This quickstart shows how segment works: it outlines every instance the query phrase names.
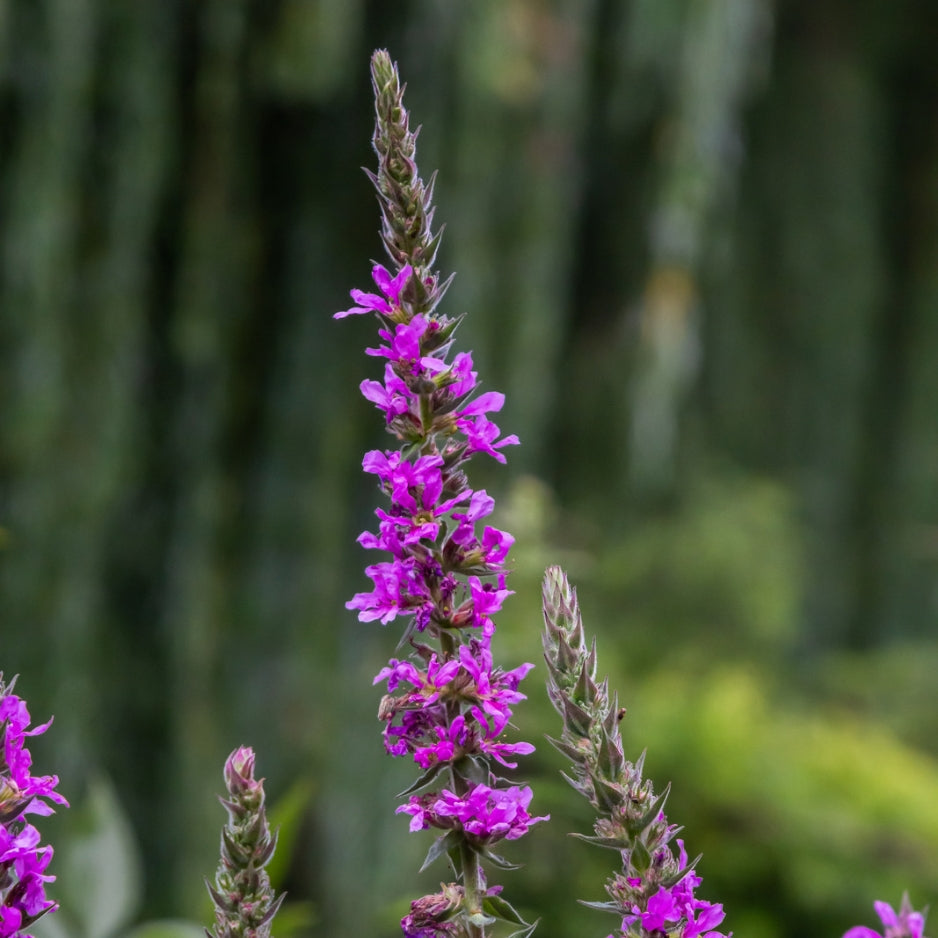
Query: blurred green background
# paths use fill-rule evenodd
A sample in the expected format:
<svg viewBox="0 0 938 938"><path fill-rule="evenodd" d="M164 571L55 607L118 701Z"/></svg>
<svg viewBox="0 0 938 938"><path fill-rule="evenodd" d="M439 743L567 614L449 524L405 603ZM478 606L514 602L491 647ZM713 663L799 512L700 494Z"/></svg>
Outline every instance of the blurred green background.
<svg viewBox="0 0 938 938"><path fill-rule="evenodd" d="M499 425L523 438L506 468L476 460L472 482L498 496L498 524L516 533L514 596L499 623L503 664L540 660L539 582L547 562L566 566L627 715L624 738L660 785L675 783L668 815L685 826L690 855L702 851L703 895L726 903L729 928L755 938L834 936L872 917L872 899L938 902L938 56L938 14L914 0L409 0L0 0L0 666L52 730L33 745L37 770L58 773L75 808L42 824L56 844L60 927L78 938L113 938L144 919L209 920L201 881L216 866L222 760L236 744L252 744L288 837L276 876L289 891L299 935L393 935L411 897L434 889L446 870L414 875L429 842L392 811L415 768L383 757L372 677L395 648L397 630L359 624L343 602L366 585L356 535L370 524L376 491L359 470L362 452L385 443L380 417L356 390L376 369L371 320L332 321L380 255L376 200L359 167L372 165L369 52L387 46L407 81L424 176L439 168L437 221L448 223L440 265L457 273L446 311L470 313L460 333L488 387L509 394ZM598 898L617 858L566 837L591 821L557 775L564 762L541 739L558 730L537 669L516 716L519 734L542 744L522 770L553 819L509 850L527 869L503 875L507 893L548 937L609 933L615 922L572 901Z"/></svg>

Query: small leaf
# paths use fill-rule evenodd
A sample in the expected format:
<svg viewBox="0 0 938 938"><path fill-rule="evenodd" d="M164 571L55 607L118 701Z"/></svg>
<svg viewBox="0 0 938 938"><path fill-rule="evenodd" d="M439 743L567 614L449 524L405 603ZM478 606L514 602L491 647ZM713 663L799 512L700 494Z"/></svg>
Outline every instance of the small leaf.
<svg viewBox="0 0 938 938"><path fill-rule="evenodd" d="M431 846L423 863L419 872L423 872L431 864L441 856L449 853L455 845L454 840L455 831L449 831L444 835L437 838Z"/></svg>
<svg viewBox="0 0 938 938"><path fill-rule="evenodd" d="M620 838L612 837L604 837L582 834L575 832L570 832L570 836L582 841L596 846L618 850L626 849L629 845L630 841L628 837L624 836Z"/></svg>
<svg viewBox="0 0 938 938"><path fill-rule="evenodd" d="M447 763L439 762L433 766L424 773L413 783L409 787L398 794L397 797L404 797L414 793L427 785L439 774L441 770L447 766Z"/></svg>
<svg viewBox="0 0 938 938"><path fill-rule="evenodd" d="M492 915L504 921L523 926L527 924L513 906L499 895L492 895L485 898L483 902L483 909Z"/></svg>
<svg viewBox="0 0 938 938"><path fill-rule="evenodd" d="M487 849L480 851L480 856L492 863L492 865L502 870L510 871L520 869L521 865L511 863L503 857L497 854L491 852Z"/></svg>
<svg viewBox="0 0 938 938"><path fill-rule="evenodd" d="M610 912L620 914L622 910L616 902L612 901L595 901L577 900L579 904L585 907L600 911Z"/></svg>
<svg viewBox="0 0 938 938"><path fill-rule="evenodd" d="M509 938L527 938L531 935L538 924L539 920L536 920L535 922L522 929L516 931L507 937Z"/></svg>
<svg viewBox="0 0 938 938"><path fill-rule="evenodd" d="M565 695L562 700L563 714L565 725L569 730L579 736L588 737L591 720L588 712L579 706Z"/></svg>
<svg viewBox="0 0 938 938"><path fill-rule="evenodd" d="M556 739L548 735L545 737L550 744L560 752L575 762L584 762L587 754L571 744L564 741Z"/></svg>

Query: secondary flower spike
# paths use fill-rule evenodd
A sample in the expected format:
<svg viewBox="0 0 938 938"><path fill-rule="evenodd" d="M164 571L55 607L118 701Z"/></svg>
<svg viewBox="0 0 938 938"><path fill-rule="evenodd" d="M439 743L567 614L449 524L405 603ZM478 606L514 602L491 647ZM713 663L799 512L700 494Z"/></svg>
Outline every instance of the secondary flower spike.
<svg viewBox="0 0 938 938"><path fill-rule="evenodd" d="M532 664L504 670L494 662L495 617L512 591L506 587L513 536L487 523L496 505L486 490L471 488L466 469L473 456L483 453L504 464L506 448L519 442L515 435L504 435L490 417L504 407L504 394L481 391L470 351L452 351L458 321L439 311L448 283L435 268L441 233L433 231L432 184L424 184L416 167L416 134L411 132L398 72L387 53L379 50L371 59L377 123L372 143L378 158L377 172L368 174L378 193L382 221L381 235L390 264L372 266L373 290L351 290L352 306L334 315L338 319L366 314L378 318L377 341L365 353L381 362L383 380L367 379L359 385L363 396L379 410L394 447L365 453L362 469L375 478L385 501L376 511L376 529L363 532L357 541L379 557L364 569L372 585L346 603L362 622L404 622L400 647L410 645L409 657L392 659L374 680L387 686L379 711L387 753L412 758L422 773L397 811L411 816L410 830L433 828L439 832L427 858L448 857L457 881L415 902L401 923L405 936L482 936L498 918L517 926L514 935L528 935L532 929L486 880L482 865L506 866L492 846L522 836L532 824L545 819L528 812L533 792L503 775L535 747L510 737L513 706L525 697L517 688Z"/></svg>
<svg viewBox="0 0 938 938"><path fill-rule="evenodd" d="M0 672L0 938L30 938L26 930L43 915L58 908L57 904L45 896L45 885L56 877L46 872L53 855L53 847L40 845L40 833L25 817L30 814L44 816L54 813L53 804L69 806L64 797L56 791L58 780L57 776L35 776L31 774L32 758L25 744L26 737L40 735L47 730L52 721L30 729L31 720L24 700L12 693L16 678L6 685Z"/></svg>
<svg viewBox="0 0 938 938"><path fill-rule="evenodd" d="M283 895L275 896L265 867L275 852L277 836L271 834L266 816L263 780L254 778L255 754L249 747L238 747L227 759L224 769L227 797L220 799L228 814L228 821L221 833L221 855L214 886L205 882L215 907L215 928L205 933L209 938L270 938L273 919L283 899Z"/></svg>
<svg viewBox="0 0 938 938"><path fill-rule="evenodd" d="M656 795L651 780L642 778L644 755L634 764L625 758L618 725L624 714L614 694L610 696L607 681L597 682L596 646L587 643L575 592L558 566L546 571L543 589L544 631L543 642L548 671L548 695L564 722L561 737L550 741L573 762L572 774L564 777L598 812L593 834L580 839L620 851L624 868L606 883L609 902L585 903L594 908L612 912L620 917L622 938L726 938L716 929L724 919L723 906L695 897L695 891L702 881L689 862L683 841L675 838L680 829L669 822L663 810L669 789Z"/></svg>

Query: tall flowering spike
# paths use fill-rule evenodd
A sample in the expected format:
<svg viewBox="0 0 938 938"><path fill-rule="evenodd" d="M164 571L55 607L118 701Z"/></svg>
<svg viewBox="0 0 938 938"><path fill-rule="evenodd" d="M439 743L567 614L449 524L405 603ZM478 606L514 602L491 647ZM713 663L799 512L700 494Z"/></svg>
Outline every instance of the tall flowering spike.
<svg viewBox="0 0 938 938"><path fill-rule="evenodd" d="M219 799L228 812L228 821L221 833L221 855L214 886L205 881L215 907L215 925L213 931L205 930L210 938L269 938L273 919L283 899L283 895L275 896L265 866L273 855L276 845L276 833L271 835L266 816L263 780L254 779L255 752L247 747L239 747L226 759L224 774L228 797Z"/></svg>
<svg viewBox="0 0 938 938"><path fill-rule="evenodd" d="M30 729L30 718L25 702L12 692L16 678L6 685L0 672L0 938L29 937L26 930L41 916L59 907L45 896L45 884L56 878L46 872L53 855L53 847L40 845L40 833L25 817L30 814L45 816L54 813L53 804L68 806L64 797L55 790L58 783L57 776L32 776L31 771L32 760L24 738L44 733L52 721Z"/></svg>
<svg viewBox="0 0 938 938"><path fill-rule="evenodd" d="M679 829L669 822L663 810L668 790L656 795L651 780L642 777L643 756L634 764L625 758L618 725L624 715L615 698L610 698L606 681L596 684L596 646L588 648L575 592L560 567L551 567L546 572L543 590L544 631L543 642L548 671L548 695L563 721L561 737L551 742L574 763L567 781L590 802L598 814L593 836L582 836L585 841L619 850L624 868L605 884L611 901L586 904L621 916L621 935L627 938L698 938L724 938L716 929L724 919L723 906L694 897L701 880L688 860L682 840L674 840Z"/></svg>
<svg viewBox="0 0 938 938"><path fill-rule="evenodd" d="M513 536L487 523L495 501L485 490L472 490L465 467L477 452L505 463L504 447L519 443L514 435L502 437L491 416L502 408L505 396L495 391L480 393L470 352L451 352L458 320L447 318L437 310L447 284L433 267L441 238L432 232L432 185L423 184L416 167L416 143L397 70L386 52L377 51L372 58L372 80L375 93L377 173L368 173L377 191L382 214L382 236L392 269L376 264L371 273L377 292L351 291L353 305L335 318L369 313L377 316L379 344L365 351L382 362L383 380L362 381L361 394L380 411L397 448L366 453L362 469L376 479L385 501L376 511L377 529L363 532L358 539L363 548L379 552L380 559L365 568L373 587L347 602L362 622L403 620L401 647L410 644L409 657L392 660L375 678L388 688L379 708L387 753L412 758L421 773L397 811L410 816L411 831L433 828L439 832L426 861L447 857L457 877L440 892L417 900L401 924L406 936L461 935L480 938L497 918L513 924L519 937L533 930L501 896L499 886L487 887L482 864L506 865L493 849L500 841L517 839L542 818L529 813L533 792L503 775L535 747L507 737L514 705L525 698L517 688L532 664L504 670L493 659L494 618L511 592L506 586Z"/></svg>
<svg viewBox="0 0 938 938"><path fill-rule="evenodd" d="M882 923L883 929L881 933L865 926L856 926L850 929L844 934L843 938L924 938L925 912L915 911L911 905L908 895L904 893L898 914L888 903L880 901L874 902L874 907Z"/></svg>

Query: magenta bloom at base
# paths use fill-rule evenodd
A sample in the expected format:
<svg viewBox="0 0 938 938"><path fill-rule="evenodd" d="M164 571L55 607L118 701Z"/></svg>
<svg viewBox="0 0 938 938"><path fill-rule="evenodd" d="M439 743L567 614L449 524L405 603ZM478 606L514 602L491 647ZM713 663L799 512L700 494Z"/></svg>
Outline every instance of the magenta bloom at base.
<svg viewBox="0 0 938 938"><path fill-rule="evenodd" d="M675 885L668 888L662 886L648 899L646 908L643 912L638 906L633 907L633 912L623 918L622 932L628 935L630 926L637 922L650 934L670 934L678 924L683 923L680 933L681 938L727 938L722 933L714 930L725 918L722 904L696 898L694 892L703 880L693 870L689 870ZM688 860L683 840L677 840L679 851L679 869L686 869ZM635 877L630 882L631 887L641 886L641 877Z"/></svg>
<svg viewBox="0 0 938 938"><path fill-rule="evenodd" d="M24 700L11 692L16 679L5 686L0 672L0 938L29 937L25 930L44 914L57 909L57 904L45 895L45 884L54 880L54 876L46 872L53 855L52 846L42 846L40 833L25 817L30 814L44 816L54 813L53 804L68 806L65 798L55 790L58 783L57 776L35 776L31 774L32 758L25 744L26 737L45 733L52 721L30 729L30 717Z"/></svg>
<svg viewBox="0 0 938 938"><path fill-rule="evenodd" d="M925 917L923 913L913 910L907 894L904 894L898 914L888 903L881 901L874 902L874 907L883 925L882 933L865 926L856 926L850 929L844 934L843 938L927 938L924 934Z"/></svg>

